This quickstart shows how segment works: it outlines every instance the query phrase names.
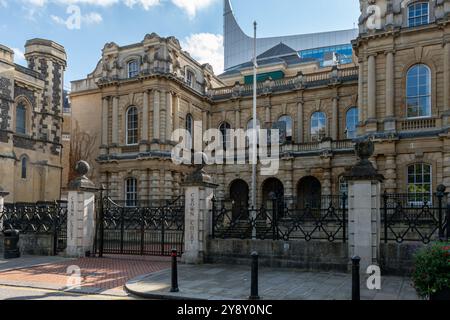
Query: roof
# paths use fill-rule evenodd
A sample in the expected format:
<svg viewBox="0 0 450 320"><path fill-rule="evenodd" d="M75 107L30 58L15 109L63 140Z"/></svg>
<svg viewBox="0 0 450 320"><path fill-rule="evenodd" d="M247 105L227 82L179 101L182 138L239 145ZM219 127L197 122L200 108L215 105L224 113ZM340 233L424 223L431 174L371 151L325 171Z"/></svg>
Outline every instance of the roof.
<svg viewBox="0 0 450 320"><path fill-rule="evenodd" d="M283 43L281 43L277 45L266 51L257 57L259 59L264 59L276 57L280 57L290 55L294 55L298 53L295 50L288 46Z"/></svg>

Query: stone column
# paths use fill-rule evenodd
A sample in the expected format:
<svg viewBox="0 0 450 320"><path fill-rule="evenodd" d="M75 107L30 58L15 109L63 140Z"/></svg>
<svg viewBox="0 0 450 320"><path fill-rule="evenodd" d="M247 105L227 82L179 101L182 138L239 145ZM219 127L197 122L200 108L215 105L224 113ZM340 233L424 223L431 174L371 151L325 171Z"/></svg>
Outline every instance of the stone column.
<svg viewBox="0 0 450 320"><path fill-rule="evenodd" d="M185 249L182 258L183 263L190 264L200 264L204 263L207 256L207 242L212 230L212 221L211 217L212 201L214 190L217 186L212 183L212 178L205 173L200 165L197 170L187 178L184 184L185 190Z"/></svg>
<svg viewBox="0 0 450 320"><path fill-rule="evenodd" d="M241 114L239 109L236 109L235 112L235 127L234 127L236 130L241 128L241 119L240 121Z"/></svg>
<svg viewBox="0 0 450 320"><path fill-rule="evenodd" d="M180 118L179 114L180 106L180 99L179 95L175 94L174 99L174 117L173 121L174 125L174 129L180 129Z"/></svg>
<svg viewBox="0 0 450 320"><path fill-rule="evenodd" d="M394 121L395 113L395 91L394 68L394 52L390 51L386 53L386 79L385 83L386 87L385 91L386 95L386 111L384 127L385 127L385 131L395 131L395 119Z"/></svg>
<svg viewBox="0 0 450 320"><path fill-rule="evenodd" d="M68 204L67 227L67 244L66 255L70 257L83 257L92 251L94 243L95 227L95 193L98 189L95 186L86 176L90 169L90 165L83 161L79 161L76 166L76 170L78 177L69 184Z"/></svg>
<svg viewBox="0 0 450 320"><path fill-rule="evenodd" d="M159 120L160 126L160 140L166 142L166 134L167 126L166 128L167 123L166 120L168 115L167 114L167 92L163 90L160 94L160 122Z"/></svg>
<svg viewBox="0 0 450 320"><path fill-rule="evenodd" d="M361 257L361 265L363 272L371 265L376 265L379 263L380 255L381 215L380 217L381 199L381 183L384 177L378 173L369 160L374 151L374 146L371 141L357 143L356 148L360 161L344 175L348 182L349 191L348 200L348 221L349 243L349 256L357 256Z"/></svg>
<svg viewBox="0 0 450 320"><path fill-rule="evenodd" d="M303 116L304 108L304 102L302 101L297 103L297 143L303 143L304 141L304 114Z"/></svg>
<svg viewBox="0 0 450 320"><path fill-rule="evenodd" d="M143 145L144 149L145 149L148 144L149 136L149 97L148 92L147 90L143 92L143 106L142 117L141 138L141 145ZM147 150L143 150L141 151L145 151Z"/></svg>
<svg viewBox="0 0 450 320"><path fill-rule="evenodd" d="M103 154L106 154L106 149L108 145L108 121L109 97L104 97L102 100L102 138L101 145L102 143L101 149L103 150L101 150Z"/></svg>
<svg viewBox="0 0 450 320"><path fill-rule="evenodd" d="M173 128L173 99L172 92L167 92L166 97L166 141L170 141L174 129Z"/></svg>
<svg viewBox="0 0 450 320"><path fill-rule="evenodd" d="M118 128L119 123L118 116L118 110L119 98L117 97L113 97L113 101L112 120L112 143L115 147L116 146L119 144L119 137L118 133L119 127Z"/></svg>
<svg viewBox="0 0 450 320"><path fill-rule="evenodd" d="M337 141L339 137L339 112L338 107L339 97L333 97L332 102L332 129L331 136L334 141Z"/></svg>
<svg viewBox="0 0 450 320"><path fill-rule="evenodd" d="M0 231L3 231L3 220L2 215L4 208L4 198L9 195L9 192L4 191L3 188L0 187ZM0 245L4 245L2 244L0 244Z"/></svg>
<svg viewBox="0 0 450 320"><path fill-rule="evenodd" d="M358 102L359 122L364 122L364 110L365 106L364 101L364 87L363 89L364 81L364 74L363 69L364 65L362 60L359 60L359 67L358 88Z"/></svg>
<svg viewBox="0 0 450 320"><path fill-rule="evenodd" d="M450 188L450 134L447 134L447 138L446 136L443 141L444 146L443 153L443 184L448 188L446 189Z"/></svg>
<svg viewBox="0 0 450 320"><path fill-rule="evenodd" d="M153 108L153 142L159 143L160 137L160 92L157 90L154 91Z"/></svg>
<svg viewBox="0 0 450 320"><path fill-rule="evenodd" d="M368 59L368 88L367 93L368 91L368 120L372 120L376 118L376 59L375 55L370 55Z"/></svg>
<svg viewBox="0 0 450 320"><path fill-rule="evenodd" d="M444 45L444 79L443 83L444 89L443 91L444 97L443 96L444 102L444 125L450 125L450 119L449 121L450 115L450 42L446 42Z"/></svg>

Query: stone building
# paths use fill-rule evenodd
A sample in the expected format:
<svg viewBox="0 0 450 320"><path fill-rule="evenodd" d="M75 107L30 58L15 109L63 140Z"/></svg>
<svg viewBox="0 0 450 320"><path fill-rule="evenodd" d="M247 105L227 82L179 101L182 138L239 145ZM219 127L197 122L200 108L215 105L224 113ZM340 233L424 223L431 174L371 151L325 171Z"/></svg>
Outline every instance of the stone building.
<svg viewBox="0 0 450 320"><path fill-rule="evenodd" d="M281 164L278 174L272 177L258 176L258 204L266 202L272 191L281 196L301 199L311 196L345 193L347 186L342 174L356 161L353 150L355 139L372 139L375 143L375 153L371 160L385 179L383 188L390 192L409 193L414 201L427 200L440 183L450 187L450 136L449 132L450 66L449 22L450 1L361 0L361 12L358 37L353 41L353 60L327 67L315 59L301 57L297 51L284 44L279 44L258 56L258 121L261 128L282 128L285 137L281 150ZM151 34L140 43L122 47L110 42L104 47L102 57L94 71L85 79L73 82L71 96L73 121L78 121L81 128L99 137L98 154L93 154L91 161L96 159L95 180L106 185L110 196L116 199L125 199L132 204L137 200L173 198L180 194L180 186L186 174L192 171L193 167L173 164L170 156L174 143L169 140L173 129L184 128L193 133L210 128L220 128L227 140L226 130L230 128L250 128L252 115L252 95L251 62L230 68L221 76L215 76L209 65L200 65L181 49L177 40ZM251 165L216 165L205 167L218 185L217 196L248 203L251 177ZM193 126L196 121L202 122L202 128Z"/></svg>
<svg viewBox="0 0 450 320"><path fill-rule="evenodd" d="M14 51L0 44L0 186L11 194L6 198L6 202L23 202L52 201L60 199L62 172L62 146L61 141L63 98L63 76L66 66L66 53L62 46L52 41L41 39L28 40L25 46L25 57L28 63L28 68L14 64Z"/></svg>

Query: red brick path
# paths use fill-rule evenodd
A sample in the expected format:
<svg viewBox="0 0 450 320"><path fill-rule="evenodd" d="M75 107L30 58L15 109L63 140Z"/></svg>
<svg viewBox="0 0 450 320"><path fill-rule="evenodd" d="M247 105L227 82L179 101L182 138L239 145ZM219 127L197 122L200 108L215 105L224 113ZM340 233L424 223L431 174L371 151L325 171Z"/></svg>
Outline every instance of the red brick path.
<svg viewBox="0 0 450 320"><path fill-rule="evenodd" d="M81 270L82 283L82 287L87 288L93 287L105 290L114 289L122 289L126 282L138 276L170 268L170 258L158 257L147 257L110 256L102 258L84 258L71 261L67 261L40 266L14 270L0 273L0 280L24 282L48 284L59 286L65 286L69 277L66 270L70 266L79 266Z"/></svg>

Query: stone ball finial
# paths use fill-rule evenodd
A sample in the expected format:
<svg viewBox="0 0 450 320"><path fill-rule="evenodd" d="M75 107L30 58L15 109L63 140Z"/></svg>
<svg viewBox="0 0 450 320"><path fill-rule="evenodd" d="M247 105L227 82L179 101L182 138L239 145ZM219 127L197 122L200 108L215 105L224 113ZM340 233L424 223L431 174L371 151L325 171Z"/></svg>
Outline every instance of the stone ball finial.
<svg viewBox="0 0 450 320"><path fill-rule="evenodd" d="M374 153L375 149L374 147L374 143L370 140L365 140L367 141L358 142L355 147L355 150L358 157L362 160L366 160L370 158Z"/></svg>
<svg viewBox="0 0 450 320"><path fill-rule="evenodd" d="M438 186L437 189L438 194L444 194L446 190L446 186L442 184Z"/></svg>
<svg viewBox="0 0 450 320"><path fill-rule="evenodd" d="M75 170L78 176L83 177L81 176L86 176L90 170L90 166L88 162L81 160L83 161L78 161L75 167Z"/></svg>

